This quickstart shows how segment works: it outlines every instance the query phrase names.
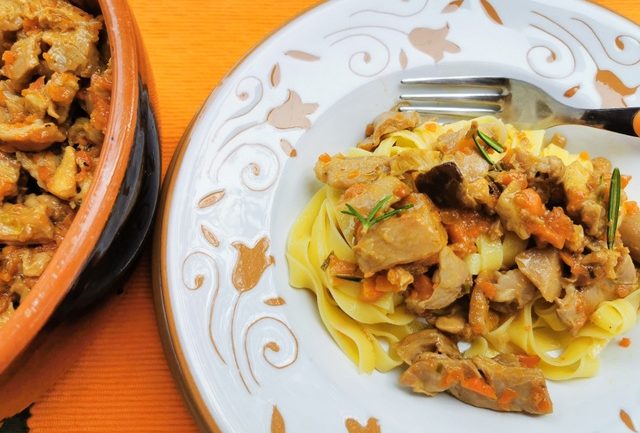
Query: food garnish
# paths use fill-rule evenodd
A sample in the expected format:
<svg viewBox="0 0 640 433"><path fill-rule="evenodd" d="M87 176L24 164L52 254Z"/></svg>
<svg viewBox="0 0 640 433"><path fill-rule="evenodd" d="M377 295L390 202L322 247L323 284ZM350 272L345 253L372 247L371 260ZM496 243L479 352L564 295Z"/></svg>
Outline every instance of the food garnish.
<svg viewBox="0 0 640 433"><path fill-rule="evenodd" d="M376 215L384 206L387 203L391 200L392 196L388 195L376 203L374 207L370 212L367 217L365 217L357 211L354 207L349 204L345 204L348 210L341 210L343 214L351 215L360 221L365 232L374 225L398 214L415 206L411 203L400 208L395 209L376 217Z"/></svg>
<svg viewBox="0 0 640 433"><path fill-rule="evenodd" d="M499 153L504 153L505 150L504 147L492 138L483 132L479 130L477 132L478 135L486 144Z"/></svg>
<svg viewBox="0 0 640 433"><path fill-rule="evenodd" d="M620 199L621 191L621 177L619 169L615 168L613 171L611 179L608 212L608 221L607 240L609 249L613 249L619 218Z"/></svg>

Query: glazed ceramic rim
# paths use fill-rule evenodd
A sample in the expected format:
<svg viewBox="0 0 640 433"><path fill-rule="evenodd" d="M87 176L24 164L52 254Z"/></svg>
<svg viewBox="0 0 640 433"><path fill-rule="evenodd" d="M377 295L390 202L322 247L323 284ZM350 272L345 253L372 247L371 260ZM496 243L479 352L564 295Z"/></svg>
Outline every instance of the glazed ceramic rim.
<svg viewBox="0 0 640 433"><path fill-rule="evenodd" d="M0 372L4 372L29 344L46 323L73 285L94 249L108 220L117 197L126 171L134 137L138 106L138 63L134 20L125 0L98 0L105 20L112 56L113 78L112 101L105 142L94 180L86 198L59 248L43 274L9 321L0 330Z"/></svg>
<svg viewBox="0 0 640 433"><path fill-rule="evenodd" d="M194 378L187 363L184 349L179 339L174 318L174 313L169 300L169 290L167 276L167 233L166 228L171 207L176 179L189 143L193 128L201 117L202 111L216 95L217 90L221 88L227 79L256 51L287 26L294 25L297 21L329 1L321 0L316 4L304 10L273 31L252 49L246 53L213 89L201 108L194 116L177 146L165 176L154 234L154 241L152 262L154 299L156 314L160 330L160 334L167 359L173 374L178 383L181 392L200 428L205 431L221 432L213 416L198 389ZM617 17L640 28L640 23L625 16L610 7L595 0L585 0L585 3L590 3L609 12Z"/></svg>

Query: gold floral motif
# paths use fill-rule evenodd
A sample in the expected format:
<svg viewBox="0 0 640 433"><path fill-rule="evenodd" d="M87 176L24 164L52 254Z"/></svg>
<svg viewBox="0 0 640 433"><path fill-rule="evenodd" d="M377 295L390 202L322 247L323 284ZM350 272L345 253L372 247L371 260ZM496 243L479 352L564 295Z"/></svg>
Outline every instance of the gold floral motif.
<svg viewBox="0 0 640 433"><path fill-rule="evenodd" d="M262 237L253 248L239 242L235 242L231 245L238 251L238 257L233 272L232 281L235 288L241 293L253 289L258 283L266 269L275 263L274 257L266 254L269 248L269 239L266 237Z"/></svg>
<svg viewBox="0 0 640 433"><path fill-rule="evenodd" d="M280 67L278 63L276 63L273 67L270 76L270 80L272 87L276 87L280 84L281 76Z"/></svg>
<svg viewBox="0 0 640 433"><path fill-rule="evenodd" d="M279 129L284 129L299 128L308 129L311 127L311 123L307 116L314 113L318 109L318 104L312 103L303 103L299 94L289 89L289 95L287 100L281 105L273 109L269 114L267 120L272 125Z"/></svg>
<svg viewBox="0 0 640 433"><path fill-rule="evenodd" d="M446 38L449 32L448 23L446 26L439 29L418 28L413 29L409 34L409 40L416 49L432 57L437 62L443 59L445 52L454 53L460 52L460 47Z"/></svg>
<svg viewBox="0 0 640 433"><path fill-rule="evenodd" d="M274 404L273 408L271 420L271 433L284 433L286 432L284 420L278 408Z"/></svg>
<svg viewBox="0 0 640 433"><path fill-rule="evenodd" d="M377 419L373 418L369 418L366 426L361 425L358 421L352 418L348 418L345 422L346 427L349 433L382 433Z"/></svg>
<svg viewBox="0 0 640 433"><path fill-rule="evenodd" d="M462 5L464 1L465 0L454 0L447 4L443 10L442 9L442 13L451 13L457 11Z"/></svg>
<svg viewBox="0 0 640 433"><path fill-rule="evenodd" d="M488 0L481 0L481 4L483 8L489 17L496 23L503 26L503 22L496 10Z"/></svg>
<svg viewBox="0 0 640 433"><path fill-rule="evenodd" d="M408 58L406 52L402 49L400 50L399 59L400 65L403 70L404 70L407 68L408 64Z"/></svg>
<svg viewBox="0 0 640 433"><path fill-rule="evenodd" d="M281 147L283 151L284 151L286 155L293 158L297 156L297 151L288 140L284 139L281 139L280 142Z"/></svg>
<svg viewBox="0 0 640 433"><path fill-rule="evenodd" d="M309 53L307 52L296 50L289 50L284 54L295 59L310 62L314 62L320 60L320 57Z"/></svg>
<svg viewBox="0 0 640 433"><path fill-rule="evenodd" d="M221 189L223 190L218 190L211 193L202 198L198 203L198 208L202 209L210 207L219 202L223 198L225 194L225 190Z"/></svg>
<svg viewBox="0 0 640 433"><path fill-rule="evenodd" d="M204 237L210 245L217 248L220 244L219 240L215 234L208 228L204 225L201 225L201 231Z"/></svg>
<svg viewBox="0 0 640 433"><path fill-rule="evenodd" d="M277 297L273 298L270 298L265 300L264 302L266 305L273 306L281 306L286 304L286 301L281 297Z"/></svg>
<svg viewBox="0 0 640 433"><path fill-rule="evenodd" d="M602 99L602 106L606 108L627 107L624 97L632 95L637 91L638 86L632 88L625 85L617 75L611 71L599 69L595 77L596 83L596 88Z"/></svg>
<svg viewBox="0 0 640 433"><path fill-rule="evenodd" d="M576 85L566 90L563 95L567 98L572 98L579 90L581 86L580 85Z"/></svg>
<svg viewBox="0 0 640 433"><path fill-rule="evenodd" d="M619 416L622 421L626 426L628 428L633 432L637 433L637 429L636 429L632 420L630 416L626 411L621 409L619 413Z"/></svg>

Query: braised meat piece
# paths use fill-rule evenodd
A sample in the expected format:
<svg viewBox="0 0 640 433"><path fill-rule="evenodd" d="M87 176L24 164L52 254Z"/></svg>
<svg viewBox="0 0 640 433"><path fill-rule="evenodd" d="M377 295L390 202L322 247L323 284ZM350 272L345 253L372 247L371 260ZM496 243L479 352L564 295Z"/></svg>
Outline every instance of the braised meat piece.
<svg viewBox="0 0 640 433"><path fill-rule="evenodd" d="M538 369L521 366L516 356L503 355L492 359L480 356L464 360L453 342L436 330L427 330L409 336L397 345L396 351L409 366L400 376L400 383L416 392L432 396L442 392L448 392L459 400L478 407L507 412L523 412L538 415L552 413L552 405L542 372Z"/></svg>
<svg viewBox="0 0 640 433"><path fill-rule="evenodd" d="M358 184L371 182L389 173L390 168L389 163L389 158L383 157L366 157L346 158L340 155L338 155L328 159L320 158L316 165L315 170L316 176L319 181L335 188L342 189L346 189L354 185Z"/></svg>
<svg viewBox="0 0 640 433"><path fill-rule="evenodd" d="M418 113L414 112L385 112L377 117L371 125L367 129L367 138L357 145L364 150L372 150L376 148L384 135L398 131L415 128L420 122L420 117Z"/></svg>
<svg viewBox="0 0 640 433"><path fill-rule="evenodd" d="M447 245L447 234L441 223L437 210L429 200L422 196L414 195L415 207L373 226L363 235L353 249L359 266L365 275L373 274L377 272L397 265L432 259Z"/></svg>

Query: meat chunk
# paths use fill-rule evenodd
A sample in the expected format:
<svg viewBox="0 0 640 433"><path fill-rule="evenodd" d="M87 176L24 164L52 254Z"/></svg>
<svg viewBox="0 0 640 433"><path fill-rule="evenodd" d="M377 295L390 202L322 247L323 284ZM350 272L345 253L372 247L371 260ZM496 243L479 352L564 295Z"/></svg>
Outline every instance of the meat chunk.
<svg viewBox="0 0 640 433"><path fill-rule="evenodd" d="M620 233L624 246L628 248L633 259L640 262L640 211L635 213L625 215L619 228Z"/></svg>
<svg viewBox="0 0 640 433"><path fill-rule="evenodd" d="M21 245L45 243L54 240L54 228L53 224L49 218L46 205L36 202L30 202L23 204L16 204L4 203L0 208L0 242L8 244L17 244Z"/></svg>
<svg viewBox="0 0 640 433"><path fill-rule="evenodd" d="M453 341L446 337L441 333L433 329L426 329L421 331L411 334L404 338L401 343L397 345L396 350L397 355L406 363L411 365L418 356L425 352L430 352L440 354L455 359L460 359L461 355L458 348Z"/></svg>
<svg viewBox="0 0 640 433"><path fill-rule="evenodd" d="M390 164L391 168L391 175L396 176L401 176L408 172L426 172L430 170L441 162L441 156L439 152L431 150L421 149L414 149L410 148L393 157Z"/></svg>
<svg viewBox="0 0 640 433"><path fill-rule="evenodd" d="M422 173L416 177L415 182L418 191L427 195L439 208L454 208L465 207L468 203L463 181L462 173L456 164L452 162L446 162L433 168L426 173Z"/></svg>
<svg viewBox="0 0 640 433"><path fill-rule="evenodd" d="M30 152L35 152L43 150L55 143L64 141L67 137L54 123L37 120L31 123L21 124L12 124L0 123L0 151L9 152L21 151Z"/></svg>
<svg viewBox="0 0 640 433"><path fill-rule="evenodd" d="M495 284L496 290L495 296L493 297L492 301L500 303L514 303L519 310L531 302L536 297L536 288L531 282L519 269L513 269L504 273L500 273Z"/></svg>
<svg viewBox="0 0 640 433"><path fill-rule="evenodd" d="M567 212L571 217L580 222L585 226L587 234L598 238L605 232L607 224L607 211L601 198L604 194L610 177L611 169L610 163L599 158L593 160L594 170L590 173L580 162L576 161L566 167L562 181L567 200Z"/></svg>
<svg viewBox="0 0 640 433"><path fill-rule="evenodd" d="M77 119L69 129L68 134L68 140L71 145L76 145L82 148L86 148L92 146L99 146L104 140L104 133L92 126L90 119L82 117Z"/></svg>
<svg viewBox="0 0 640 433"><path fill-rule="evenodd" d="M50 80L46 83L46 93L50 101L47 110L47 114L55 119L58 123L62 123L67 120L71 106L79 90L78 76L68 73L61 73L57 72L52 75Z"/></svg>
<svg viewBox="0 0 640 433"><path fill-rule="evenodd" d="M527 368L520 365L515 356L504 355L493 359L485 357L474 357L470 359L463 359L454 343L433 329L406 337L396 348L397 352L410 367L400 376L400 383L416 392L432 396L441 392L448 392L460 400L475 406L499 411L520 412L535 414L544 414L552 412L552 406L543 374L538 368Z"/></svg>
<svg viewBox="0 0 640 433"><path fill-rule="evenodd" d="M0 201L4 201L5 198L15 196L18 192L18 182L20 175L20 165L12 156L3 152L0 152Z"/></svg>
<svg viewBox="0 0 640 433"><path fill-rule="evenodd" d="M565 297L556 300L557 307L556 311L559 318L569 329L572 334L576 335L587 322L593 313L602 302L613 300L626 296L637 287L638 277L633 261L629 255L623 255L617 262L614 279L601 278L578 290L574 285L566 285L565 290Z"/></svg>
<svg viewBox="0 0 640 433"><path fill-rule="evenodd" d="M384 135L398 131L416 128L420 123L421 119L417 112L386 112L377 117L369 127L367 133L367 138L357 145L359 147L366 150L374 149L379 145L381 140Z"/></svg>
<svg viewBox="0 0 640 433"><path fill-rule="evenodd" d="M5 32L11 32L19 30L22 26L23 21L22 14L22 2L19 0L3 0L0 4L0 31Z"/></svg>
<svg viewBox="0 0 640 433"><path fill-rule="evenodd" d="M398 178L391 176L384 176L371 183L363 184L356 184L345 191L338 206L341 209L345 208L346 204L350 205L363 215L368 215L378 202L386 197L390 197L390 199L381 210L384 212L391 206L409 194L409 187L402 182Z"/></svg>
<svg viewBox="0 0 640 433"><path fill-rule="evenodd" d="M99 53L97 49L97 44L102 26L102 22L92 17L80 9L65 2L45 2L42 7L38 9L34 18L38 20L39 26L45 30L42 34L42 40L51 46L43 56L47 66L52 72L70 72L87 78L97 71L99 66Z"/></svg>
<svg viewBox="0 0 640 433"><path fill-rule="evenodd" d="M3 53L4 66L1 73L18 84L27 81L33 71L39 64L39 55L41 54L40 43L41 38L39 33L19 39L15 42L10 50Z"/></svg>
<svg viewBox="0 0 640 433"><path fill-rule="evenodd" d="M405 264L418 261L433 259L447 245L447 234L441 223L437 210L426 198L418 197L416 206L396 216L375 225L362 236L354 248L359 267L366 276L401 264Z"/></svg>
<svg viewBox="0 0 640 433"><path fill-rule="evenodd" d="M90 115L91 126L103 134L105 133L109 118L112 86L112 73L110 62L108 66L104 71L94 73L91 78L91 82L89 87L83 95L83 99L85 102L86 110Z"/></svg>
<svg viewBox="0 0 640 433"><path fill-rule="evenodd" d="M517 193L523 190L523 186L519 181L514 181L509 184L502 193L499 198L496 207L496 211L507 230L511 231L518 235L519 238L525 240L530 238L530 233L527 229L526 223L522 216L518 207L515 202L515 198Z"/></svg>
<svg viewBox="0 0 640 433"><path fill-rule="evenodd" d="M78 169L76 162L76 152L72 146L64 146L62 156L55 155L53 152L46 152L33 154L29 154L20 152L16 154L17 159L24 169L28 171L33 178L37 180L39 186L49 192L60 198L68 200L72 199L77 193L77 189L76 176Z"/></svg>
<svg viewBox="0 0 640 433"><path fill-rule="evenodd" d="M560 294L562 289L561 280L561 266L560 257L558 251L552 248L547 248L543 249L530 249L523 252L516 256L516 261L518 268L536 287L540 292L545 300L549 302L555 301Z"/></svg>
<svg viewBox="0 0 640 433"><path fill-rule="evenodd" d="M346 189L356 184L363 183L369 183L389 173L390 167L390 160L386 157L369 157L345 158L341 154L327 160L320 159L316 165L315 170L316 176L318 180L332 187L340 189Z"/></svg>
<svg viewBox="0 0 640 433"><path fill-rule="evenodd" d="M445 308L453 303L464 294L463 289L471 284L471 277L466 262L458 257L448 246L444 246L439 252L438 267L433 278L433 291L429 297L424 299L416 292L412 292L406 300L407 307L412 311L418 314L422 314L425 310L433 310Z"/></svg>
<svg viewBox="0 0 640 433"><path fill-rule="evenodd" d="M495 209L500 217L503 224L507 229L514 232L523 240L529 239L533 235L539 243L550 244L558 249L563 249L566 243L571 243L576 235L572 221L564 212L561 207L554 207L550 212L545 206L540 195L533 188L523 188L527 182L514 181L508 185L499 198Z"/></svg>

